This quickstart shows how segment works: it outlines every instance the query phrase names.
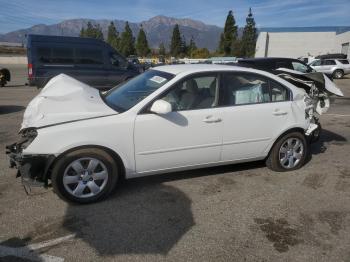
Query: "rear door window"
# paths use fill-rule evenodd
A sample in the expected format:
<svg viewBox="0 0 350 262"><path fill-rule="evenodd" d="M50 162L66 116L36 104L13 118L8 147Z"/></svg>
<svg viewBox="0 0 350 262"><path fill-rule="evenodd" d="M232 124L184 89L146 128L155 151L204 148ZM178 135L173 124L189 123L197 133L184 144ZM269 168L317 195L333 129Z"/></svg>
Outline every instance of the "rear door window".
<svg viewBox="0 0 350 262"><path fill-rule="evenodd" d="M324 60L323 63L323 65L336 65L336 62L333 60Z"/></svg>
<svg viewBox="0 0 350 262"><path fill-rule="evenodd" d="M225 73L223 77L224 90L225 94L225 105L234 105L251 104L262 103L271 101L270 97L269 84L266 78L256 74L248 73Z"/></svg>
<svg viewBox="0 0 350 262"><path fill-rule="evenodd" d="M273 102L286 101L290 100L290 93L288 89L275 81L263 76L257 74L251 73L225 73L223 77L224 99L224 106L240 105L253 104Z"/></svg>
<svg viewBox="0 0 350 262"><path fill-rule="evenodd" d="M59 47L53 47L52 50L51 59L51 63L62 64L73 64L74 62L74 50L73 48Z"/></svg>
<svg viewBox="0 0 350 262"><path fill-rule="evenodd" d="M81 64L103 64L103 54L102 50L95 49L91 48L77 48L76 51L76 63Z"/></svg>

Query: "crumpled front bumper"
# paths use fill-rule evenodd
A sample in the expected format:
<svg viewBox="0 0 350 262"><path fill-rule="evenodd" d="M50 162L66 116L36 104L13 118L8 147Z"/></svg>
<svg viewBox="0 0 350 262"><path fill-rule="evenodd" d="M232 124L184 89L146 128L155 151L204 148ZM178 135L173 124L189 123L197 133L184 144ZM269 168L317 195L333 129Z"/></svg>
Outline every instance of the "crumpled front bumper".
<svg viewBox="0 0 350 262"><path fill-rule="evenodd" d="M22 177L22 183L26 186L48 186L48 181L49 169L55 158L55 155L23 155L21 145L20 143L16 143L6 146L6 153L9 157L10 168L17 168L17 177Z"/></svg>

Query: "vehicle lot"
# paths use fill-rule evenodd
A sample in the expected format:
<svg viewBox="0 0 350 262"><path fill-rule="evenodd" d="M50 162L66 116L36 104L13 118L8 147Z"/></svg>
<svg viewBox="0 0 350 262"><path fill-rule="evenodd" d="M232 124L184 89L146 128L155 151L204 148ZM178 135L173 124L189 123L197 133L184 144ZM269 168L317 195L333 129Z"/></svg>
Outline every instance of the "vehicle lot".
<svg viewBox="0 0 350 262"><path fill-rule="evenodd" d="M182 261L350 261L350 143L350 78L336 81L345 94L345 98L336 99L330 111L321 120L324 130L320 142L312 146L312 159L301 170L285 173L276 173L269 170L260 162L191 171L130 180L120 185L113 196L105 201L91 205L70 205L60 200L51 190L35 189L29 197L20 185L20 180L15 178L15 171L7 168L8 162L4 152L5 145L15 141L25 106L38 91L34 88L25 86L25 67L12 67L14 79L8 87L0 89L0 149L0 204L0 260L7 261L22 253L23 257L54 259L52 261L92 261L153 261L157 260ZM36 252L28 251L36 248Z"/></svg>

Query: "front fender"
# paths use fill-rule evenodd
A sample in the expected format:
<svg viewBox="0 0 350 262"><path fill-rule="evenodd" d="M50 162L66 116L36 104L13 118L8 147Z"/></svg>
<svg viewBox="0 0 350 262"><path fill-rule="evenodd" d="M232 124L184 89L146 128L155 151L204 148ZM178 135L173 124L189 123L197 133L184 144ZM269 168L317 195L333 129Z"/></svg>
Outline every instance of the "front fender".
<svg viewBox="0 0 350 262"><path fill-rule="evenodd" d="M24 155L42 154L59 156L63 153L69 150L85 146L95 146L107 148L117 154L121 159L128 173L134 172L135 168L133 138L133 127L131 121L120 121L121 119L116 116L107 120L104 118L90 120L70 123L42 128L37 129L38 134L37 136L28 147L23 150Z"/></svg>

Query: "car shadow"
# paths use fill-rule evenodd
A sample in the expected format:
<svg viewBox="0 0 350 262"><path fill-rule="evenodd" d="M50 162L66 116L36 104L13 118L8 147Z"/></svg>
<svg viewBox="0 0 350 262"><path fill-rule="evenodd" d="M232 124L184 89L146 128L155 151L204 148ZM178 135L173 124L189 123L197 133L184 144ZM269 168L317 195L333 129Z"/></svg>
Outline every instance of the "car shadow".
<svg viewBox="0 0 350 262"><path fill-rule="evenodd" d="M319 141L318 141L315 143L311 144L311 151L310 158L312 154L313 155L316 155L322 153L324 153L327 149L327 144L330 143L338 143L342 144L348 141L347 140L345 137L344 137L340 135L326 129L322 129L321 135Z"/></svg>
<svg viewBox="0 0 350 262"><path fill-rule="evenodd" d="M191 210L191 200L181 191L174 187L157 183L143 183L135 182L126 182L118 188L118 192L104 201L95 204L87 205L70 205L67 209L63 226L92 247L102 256L122 254L167 254L169 251L195 223L193 217Z"/></svg>
<svg viewBox="0 0 350 262"><path fill-rule="evenodd" d="M186 194L177 188L166 184L166 182L224 173L263 167L263 161L244 164L232 165L157 175L127 180L121 183L114 194L104 201L89 205L69 205L64 218L63 227L97 251L99 255L104 256L123 254L155 254L166 255L171 249L195 224L191 208L191 201Z"/></svg>
<svg viewBox="0 0 350 262"><path fill-rule="evenodd" d="M5 114L13 113L17 112L22 111L26 108L22 106L12 105L0 105L0 115Z"/></svg>

